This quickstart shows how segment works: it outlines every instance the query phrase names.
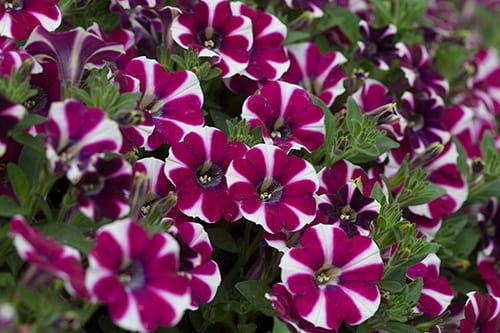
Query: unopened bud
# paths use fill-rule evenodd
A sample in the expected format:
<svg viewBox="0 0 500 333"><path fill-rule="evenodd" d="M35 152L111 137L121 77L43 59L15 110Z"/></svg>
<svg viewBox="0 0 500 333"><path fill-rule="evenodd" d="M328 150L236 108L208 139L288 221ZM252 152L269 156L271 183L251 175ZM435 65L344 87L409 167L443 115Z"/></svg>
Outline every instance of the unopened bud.
<svg viewBox="0 0 500 333"><path fill-rule="evenodd" d="M364 112L371 120L376 120L378 125L385 124L401 119L396 109L396 103L388 103L368 112Z"/></svg>
<svg viewBox="0 0 500 333"><path fill-rule="evenodd" d="M478 157L474 157L472 160L471 168L473 173L476 174L478 174L482 172L484 167L484 163L482 159Z"/></svg>
<svg viewBox="0 0 500 333"><path fill-rule="evenodd" d="M130 217L134 218L138 217L141 210L146 201L146 197L148 192L149 182L149 178L146 174L138 171L135 175L129 197L130 213Z"/></svg>
<svg viewBox="0 0 500 333"><path fill-rule="evenodd" d="M127 111L122 111L117 113L113 115L113 120L114 120L122 127L127 127L142 124L145 120L144 112L139 110L131 110Z"/></svg>
<svg viewBox="0 0 500 333"><path fill-rule="evenodd" d="M411 161L410 165L410 169L412 170L429 162L438 156L442 153L444 149L444 145L437 141L429 145L423 152L418 155Z"/></svg>
<svg viewBox="0 0 500 333"><path fill-rule="evenodd" d="M350 77L346 79L346 92L349 96L350 95L357 91L365 82L368 77L369 77L369 73L365 71L362 69L354 69Z"/></svg>

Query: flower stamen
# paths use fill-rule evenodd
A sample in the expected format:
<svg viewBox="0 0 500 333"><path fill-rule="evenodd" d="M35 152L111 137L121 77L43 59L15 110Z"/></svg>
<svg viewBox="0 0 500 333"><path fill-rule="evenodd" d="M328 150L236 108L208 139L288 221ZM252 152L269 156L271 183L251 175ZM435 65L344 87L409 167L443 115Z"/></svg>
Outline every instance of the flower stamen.
<svg viewBox="0 0 500 333"><path fill-rule="evenodd" d="M314 275L319 285L332 284L336 284L342 272L340 268L333 266L330 264L325 264L317 271L316 271Z"/></svg>

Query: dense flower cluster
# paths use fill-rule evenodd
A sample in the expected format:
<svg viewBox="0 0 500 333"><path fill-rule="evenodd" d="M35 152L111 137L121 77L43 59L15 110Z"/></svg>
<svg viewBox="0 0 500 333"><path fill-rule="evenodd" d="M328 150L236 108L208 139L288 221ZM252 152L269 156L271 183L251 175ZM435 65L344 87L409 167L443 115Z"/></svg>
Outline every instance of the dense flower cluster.
<svg viewBox="0 0 500 333"><path fill-rule="evenodd" d="M500 134L497 120L500 114L500 58L494 41L481 35L485 28L473 24L474 15L487 15L500 9L500 1L407 1L275 0L262 2L217 0L113 0L107 1L15 0L0 2L0 326L8 332L107 332L118 328L141 333L176 326L180 332L418 332L500 332ZM465 27L473 33L464 38Z"/></svg>

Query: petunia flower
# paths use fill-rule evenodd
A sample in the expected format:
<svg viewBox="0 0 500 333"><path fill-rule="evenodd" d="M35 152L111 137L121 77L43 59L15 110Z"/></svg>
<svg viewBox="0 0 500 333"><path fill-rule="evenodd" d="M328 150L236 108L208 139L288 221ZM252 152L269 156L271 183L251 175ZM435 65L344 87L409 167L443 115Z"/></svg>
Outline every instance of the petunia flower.
<svg viewBox="0 0 500 333"><path fill-rule="evenodd" d="M46 149L46 156L49 161L51 172L56 173L65 171L68 179L74 183L78 182L83 172L92 161L100 154L107 152L117 152L122 144L122 136L115 122L107 118L105 113L101 110L97 108L88 108L81 102L74 100L67 100L63 102L56 102L52 103L48 116L44 141Z"/></svg>
<svg viewBox="0 0 500 333"><path fill-rule="evenodd" d="M490 333L494 333L500 331L500 298L487 294L481 294L476 291L467 292L468 299L465 308L465 318L460 321L460 333L471 333L475 332Z"/></svg>
<svg viewBox="0 0 500 333"><path fill-rule="evenodd" d="M79 210L94 221L98 221L104 217L115 219L125 216L129 211L129 206L126 194L130 189L132 182L132 168L126 161L120 158L116 158L108 159L98 158L82 175L78 182L75 184Z"/></svg>
<svg viewBox="0 0 500 333"><path fill-rule="evenodd" d="M31 55L24 51L17 48L14 40L4 37L0 37L0 77L6 76L10 76L13 70L17 71L21 69L21 66L28 66L27 68L32 74L39 73L43 70L39 63L35 61Z"/></svg>
<svg viewBox="0 0 500 333"><path fill-rule="evenodd" d="M200 57L211 57L213 64L221 70L221 78L228 78L242 71L248 66L249 60L249 52L253 44L252 22L247 16L241 15L237 15L232 12L229 1L225 0L202 0L194 6L192 13L185 13L180 15L175 18L172 24L172 37L177 44L186 49L190 47L198 51Z"/></svg>
<svg viewBox="0 0 500 333"><path fill-rule="evenodd" d="M253 9L242 2L230 2L232 14L238 16L242 15L249 18L252 23L253 42L249 54L249 64L240 74L257 81L264 80L273 81L279 79L288 68L290 64L285 47L282 45L286 37L287 29L285 25L275 16L260 10Z"/></svg>
<svg viewBox="0 0 500 333"><path fill-rule="evenodd" d="M500 297L500 268L498 264L498 259L491 255L487 255L479 250L477 260L477 268L480 275L483 280L484 280L489 293L493 296Z"/></svg>
<svg viewBox="0 0 500 333"><path fill-rule="evenodd" d="M408 268L407 275L411 281L419 277L423 278L423 286L415 311L419 313L423 313L432 317L436 317L442 314L449 306L454 296L453 291L446 278L440 276L439 267L441 262L439 258L436 254L429 254L424 260Z"/></svg>
<svg viewBox="0 0 500 333"><path fill-rule="evenodd" d="M168 232L175 237L180 246L180 264L179 269L186 277L189 281L190 292L191 296L190 310L194 310L198 309L200 304L207 304L214 298L217 290L221 282L221 275L217 263L211 259L213 250L208 235L200 223L181 222L183 223L175 223L169 228Z"/></svg>
<svg viewBox="0 0 500 333"><path fill-rule="evenodd" d="M411 46L403 43L398 43L396 46L399 51L400 67L404 74L410 86L417 91L424 91L431 95L437 94L443 98L445 98L449 90L449 85L442 75L434 69L432 67L429 60L429 55L426 49L423 45L416 44Z"/></svg>
<svg viewBox="0 0 500 333"><path fill-rule="evenodd" d="M482 250L484 254L488 256L492 256L496 258L500 258L500 213L498 205L498 198L492 197L485 206L482 207L478 214L478 224L483 235Z"/></svg>
<svg viewBox="0 0 500 333"><path fill-rule="evenodd" d="M17 251L22 259L36 266L46 273L52 276L63 280L65 289L72 295L77 297L84 298L88 297L87 291L85 287L85 271L82 264L79 252L75 249L58 243L57 241L50 237L43 237L37 228L29 226L23 216L17 215L10 220L10 233Z"/></svg>
<svg viewBox="0 0 500 333"><path fill-rule="evenodd" d="M318 187L318 179L313 166L308 162L295 156L288 156L277 147L265 144L258 144L250 149L243 158L237 158L232 161L226 173L228 187L232 198L239 203L242 215L248 220L260 225L268 232L275 234L283 231L297 231L312 221L316 214L316 202L314 195Z"/></svg>
<svg viewBox="0 0 500 333"><path fill-rule="evenodd" d="M389 90L384 84L374 79L369 78L364 80L362 85L352 96L356 102L361 112L365 113L372 119L377 119L378 128L386 131L388 135L398 141L402 140L407 124L406 119L400 115L396 107L395 99L389 95Z"/></svg>
<svg viewBox="0 0 500 333"><path fill-rule="evenodd" d="M248 97L244 102L241 117L250 123L251 128L261 126L264 142L275 145L287 152L293 149L299 149L304 148L311 152L318 148L323 143L325 134L324 118L324 114L320 107L312 103L307 91L299 86L288 83L278 81L274 81L265 85L259 93Z"/></svg>
<svg viewBox="0 0 500 333"><path fill-rule="evenodd" d="M138 80L139 91L142 95L138 103L138 109L144 113L145 125L149 123L147 119L151 118L154 126L153 133L147 137L146 148L152 150L165 143L172 144L179 142L189 131L201 127L204 123L204 118L201 109L203 102L203 95L199 81L194 73L189 71L166 72L164 68L155 60L144 57L139 57L130 61L125 68L124 74ZM130 84L130 80L119 80L123 91L137 92L135 85Z"/></svg>
<svg viewBox="0 0 500 333"><path fill-rule="evenodd" d="M285 0L286 5L291 8L298 9L305 12L309 12L313 18L318 18L323 16L324 14L323 8L327 5L328 1L326 0Z"/></svg>
<svg viewBox="0 0 500 333"><path fill-rule="evenodd" d="M418 152L422 152L426 147L435 142L446 144L451 138L450 134L443 125L442 121L443 107L443 102L441 98L437 96L418 96L409 92L405 92L401 98L399 109L399 113L405 118L407 125L405 128L404 136L408 139L412 149Z"/></svg>
<svg viewBox="0 0 500 333"><path fill-rule="evenodd" d="M0 95L0 158L6 153L7 149L8 131L13 128L23 118L26 113L26 109L21 105L12 103Z"/></svg>
<svg viewBox="0 0 500 333"><path fill-rule="evenodd" d="M499 77L500 79L500 61L497 50L490 48L482 48L477 51L472 59L465 65L472 66L475 70L474 75L467 80L467 94L474 96L484 104L486 108L491 114L496 115L500 114L500 99L497 95L500 90Z"/></svg>
<svg viewBox="0 0 500 333"><path fill-rule="evenodd" d="M175 186L178 198L178 208L186 215L200 218L207 222L212 223L216 222L222 218L230 222L234 221L241 216L236 202L229 194L226 181L226 172L230 163L234 158L243 156L248 148L242 142L228 142L224 133L216 128L205 127L198 131L188 133L182 142L173 145L165 162L165 173L168 178Z"/></svg>
<svg viewBox="0 0 500 333"><path fill-rule="evenodd" d="M378 247L372 239L359 235L349 239L346 233L336 226L320 224L312 227L305 231L300 240L300 247L293 248L283 255L280 265L282 281L294 299L295 306L299 315L316 326L321 328L335 330L344 322L349 325L357 325L374 315L380 305L380 293L376 284L381 279L383 271L383 264Z"/></svg>
<svg viewBox="0 0 500 333"><path fill-rule="evenodd" d="M343 84L346 76L341 65L348 60L339 52L333 51L322 54L316 44L307 42L308 43L302 43L287 45L288 54L290 59L290 67L282 78L283 81L302 86L309 92L317 96L329 107L332 105L336 97L344 93L345 89Z"/></svg>
<svg viewBox="0 0 500 333"><path fill-rule="evenodd" d="M287 31L286 27L278 18L271 14L258 9L256 10L251 8L242 2L231 2L231 9L234 15L243 15L249 18L252 22L253 43L249 53L249 62L247 67L240 73L225 79L224 82L228 88L237 93L243 94L247 96L253 94L256 90L261 88L267 82L280 79L284 73L289 68L290 63L286 48L283 45Z"/></svg>
<svg viewBox="0 0 500 333"><path fill-rule="evenodd" d="M391 67L392 61L398 56L398 49L395 47L394 38L396 34L396 28L393 24L377 28L370 26L366 21L361 20L358 27L361 35L361 39L358 42L359 49L357 54L368 59L378 68L382 70L387 70Z"/></svg>
<svg viewBox="0 0 500 333"><path fill-rule="evenodd" d="M62 19L61 12L57 6L58 0L11 0L7 1L2 1L0 8L0 36L6 36L20 41L25 39L36 27L40 26L48 31L52 31L60 26Z"/></svg>
<svg viewBox="0 0 500 333"><path fill-rule="evenodd" d="M339 188L336 193L330 193L322 195L318 206L319 211L326 216L324 223L336 225L343 229L349 237L356 235L368 236L372 229L371 222L378 217L380 210L380 204L373 199L363 194L354 182L348 182Z"/></svg>
<svg viewBox="0 0 500 333"><path fill-rule="evenodd" d="M336 333L338 331L317 327L300 316L296 308L294 296L292 296L283 283L277 283L273 285L271 293L265 295L265 297L271 301L273 309L277 312L280 319L284 321L290 332L315 333Z"/></svg>
<svg viewBox="0 0 500 333"><path fill-rule="evenodd" d="M169 193L175 191L175 186L167 179L165 172L165 163L164 161L154 157L148 157L137 160L133 167L133 171L136 178L141 174L147 177L144 192L137 198L129 198L129 200L141 200L138 202L131 202L131 207L137 207L138 212L130 212L137 217L139 210L143 217L149 214L153 206L160 203L160 201L168 197ZM193 222L193 218L189 217L181 212L176 205L171 207L165 217L166 221L172 223Z"/></svg>
<svg viewBox="0 0 500 333"><path fill-rule="evenodd" d="M34 56L35 59L41 63L50 62L57 64L58 67L59 79L63 84L69 83L75 86L79 86L85 68L101 68L107 63L115 60L124 53L123 46L116 43L109 44L105 42L98 36L79 27L67 31L59 32L50 32L42 27L37 27L30 36L24 47L25 51Z"/></svg>
<svg viewBox="0 0 500 333"><path fill-rule="evenodd" d="M93 301L105 304L108 308L112 321L120 327L131 331L152 332L159 326L173 326L180 320L184 312L189 307L190 299L188 280L179 272L179 265L180 247L176 240L170 235L166 233L156 233L151 236L138 224L128 219L108 224L98 229L95 247L89 252L89 265L86 276L86 285Z"/></svg>

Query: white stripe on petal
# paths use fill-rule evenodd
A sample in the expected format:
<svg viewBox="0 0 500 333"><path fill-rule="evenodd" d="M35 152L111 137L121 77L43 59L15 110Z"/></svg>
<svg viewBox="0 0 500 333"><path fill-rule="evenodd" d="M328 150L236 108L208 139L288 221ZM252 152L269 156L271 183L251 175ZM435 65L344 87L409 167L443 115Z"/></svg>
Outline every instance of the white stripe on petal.
<svg viewBox="0 0 500 333"><path fill-rule="evenodd" d="M128 218L113 222L102 227L97 231L97 236L103 232L108 232L115 240L120 247L122 251L124 257L128 258L130 257L129 236L129 228L133 222Z"/></svg>
<svg viewBox="0 0 500 333"><path fill-rule="evenodd" d="M114 323L122 328L132 331L137 331L143 333L149 332L144 326L141 320L139 312L139 308L136 299L131 295L127 293L128 301L128 306L124 315L120 318L112 318Z"/></svg>
<svg viewBox="0 0 500 333"><path fill-rule="evenodd" d="M351 300L356 306L361 315L361 317L358 321L354 322L349 322L348 325L356 325L361 323L375 314L380 304L380 294L377 287L377 297L375 301L366 298L362 295L355 291L344 286L340 286L345 293L349 296Z"/></svg>

